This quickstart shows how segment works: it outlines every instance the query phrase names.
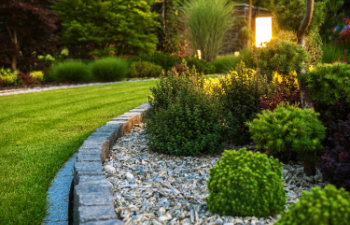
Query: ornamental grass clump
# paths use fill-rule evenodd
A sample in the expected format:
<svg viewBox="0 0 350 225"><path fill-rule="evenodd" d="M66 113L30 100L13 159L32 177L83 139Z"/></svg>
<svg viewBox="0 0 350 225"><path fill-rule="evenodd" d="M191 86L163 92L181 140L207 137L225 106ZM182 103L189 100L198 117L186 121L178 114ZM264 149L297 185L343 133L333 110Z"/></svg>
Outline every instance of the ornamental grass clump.
<svg viewBox="0 0 350 225"><path fill-rule="evenodd" d="M311 109L302 109L295 106L280 104L274 111L266 110L256 116L258 117L252 121L247 123L252 138L258 147L265 149L268 154L272 154L287 151L293 151L297 153L301 160L305 161L304 168L305 172L310 175L315 173L313 164L312 163L315 159L315 153L323 148L322 147L321 143L325 136L325 128L318 118L319 114Z"/></svg>
<svg viewBox="0 0 350 225"><path fill-rule="evenodd" d="M230 151L226 150L223 154L222 157L214 167L210 169L210 176L208 182L209 195L207 202L208 207L211 212L226 216L249 216L264 217L273 216L279 213L283 210L286 203L286 195L282 181L283 170L282 165L277 159L258 152L254 153L243 148L237 151L232 150Z"/></svg>
<svg viewBox="0 0 350 225"><path fill-rule="evenodd" d="M328 185L323 190L319 187L312 188L310 192L304 191L303 194L296 204L291 205L290 209L286 213L282 213L282 216L276 221L274 225L293 225L297 224L310 225L350 225L350 194L343 189L337 189L332 185Z"/></svg>

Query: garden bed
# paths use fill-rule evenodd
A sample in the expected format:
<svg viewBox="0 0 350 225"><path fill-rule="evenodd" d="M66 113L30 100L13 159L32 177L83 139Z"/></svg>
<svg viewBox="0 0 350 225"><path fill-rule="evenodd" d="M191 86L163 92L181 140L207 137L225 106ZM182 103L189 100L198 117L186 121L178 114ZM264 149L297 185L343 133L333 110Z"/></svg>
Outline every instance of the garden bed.
<svg viewBox="0 0 350 225"><path fill-rule="evenodd" d="M208 197L207 181L209 177L209 169L214 166L219 159L221 155L194 157L184 157L170 156L151 152L148 150L143 123L135 126L131 132L125 136L118 139L111 151L111 157L104 165L104 169L106 173L107 179L113 186L112 190L113 194L115 210L119 218L127 224L189 224L193 223L200 224L250 224L255 225L272 224L279 216L266 218L246 217L238 217L220 216L209 212L205 199ZM318 170L316 176L310 177L305 176L302 166L297 164L283 165L283 182L287 196L287 210L289 205L295 203L301 195L303 190L308 190L313 186L326 186L322 181L322 174Z"/></svg>

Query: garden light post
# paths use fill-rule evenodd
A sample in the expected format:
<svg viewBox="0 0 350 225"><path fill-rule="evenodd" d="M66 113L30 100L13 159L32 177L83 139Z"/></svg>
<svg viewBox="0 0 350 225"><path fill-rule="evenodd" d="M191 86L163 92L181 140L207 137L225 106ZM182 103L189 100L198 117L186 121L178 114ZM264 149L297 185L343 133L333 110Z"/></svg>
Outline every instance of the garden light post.
<svg viewBox="0 0 350 225"><path fill-rule="evenodd" d="M272 39L272 17L256 17L255 24L255 33L256 47L265 47L268 42Z"/></svg>

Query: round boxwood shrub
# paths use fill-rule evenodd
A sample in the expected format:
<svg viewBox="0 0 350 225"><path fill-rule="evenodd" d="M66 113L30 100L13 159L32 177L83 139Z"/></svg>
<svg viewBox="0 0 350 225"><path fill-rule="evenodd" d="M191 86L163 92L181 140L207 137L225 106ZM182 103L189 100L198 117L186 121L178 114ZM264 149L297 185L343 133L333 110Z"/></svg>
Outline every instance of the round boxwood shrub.
<svg viewBox="0 0 350 225"><path fill-rule="evenodd" d="M214 167L210 169L210 176L208 182L209 196L207 199L207 204L209 209L212 213L216 213L227 216L249 216L264 217L276 215L283 210L286 203L286 195L282 181L283 169L282 164L278 160L261 153L253 153L243 148L237 151L227 150L223 153L222 157Z"/></svg>
<svg viewBox="0 0 350 225"><path fill-rule="evenodd" d="M81 61L75 60L70 60L54 65L50 73L50 80L58 82L87 82L92 80L92 76L88 67L88 66Z"/></svg>
<svg viewBox="0 0 350 225"><path fill-rule="evenodd" d="M119 81L126 77L128 73L129 69L129 62L125 59L114 57L109 57L105 58L97 59L90 64L92 73L95 79L99 81Z"/></svg>
<svg viewBox="0 0 350 225"><path fill-rule="evenodd" d="M141 77L139 78L146 77L158 77L164 75L164 71L162 67L149 62L143 61L136 61L138 62L133 62L130 67L129 76L130 78L134 78Z"/></svg>
<svg viewBox="0 0 350 225"><path fill-rule="evenodd" d="M276 221L274 225L293 225L297 224L310 225L321 225L350 224L350 194L343 189L337 189L332 185L328 185L323 190L319 187L312 188L310 192L303 191L303 194L296 204L292 205L286 213L282 213L281 217Z"/></svg>

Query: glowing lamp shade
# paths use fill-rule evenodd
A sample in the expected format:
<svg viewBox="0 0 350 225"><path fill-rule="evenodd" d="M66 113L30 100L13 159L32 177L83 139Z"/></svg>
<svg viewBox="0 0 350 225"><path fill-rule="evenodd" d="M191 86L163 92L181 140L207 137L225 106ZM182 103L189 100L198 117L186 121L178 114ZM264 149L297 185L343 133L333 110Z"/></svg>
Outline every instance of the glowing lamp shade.
<svg viewBox="0 0 350 225"><path fill-rule="evenodd" d="M272 36L272 17L256 17L256 47L262 47L266 46L266 42L267 43L271 40Z"/></svg>

